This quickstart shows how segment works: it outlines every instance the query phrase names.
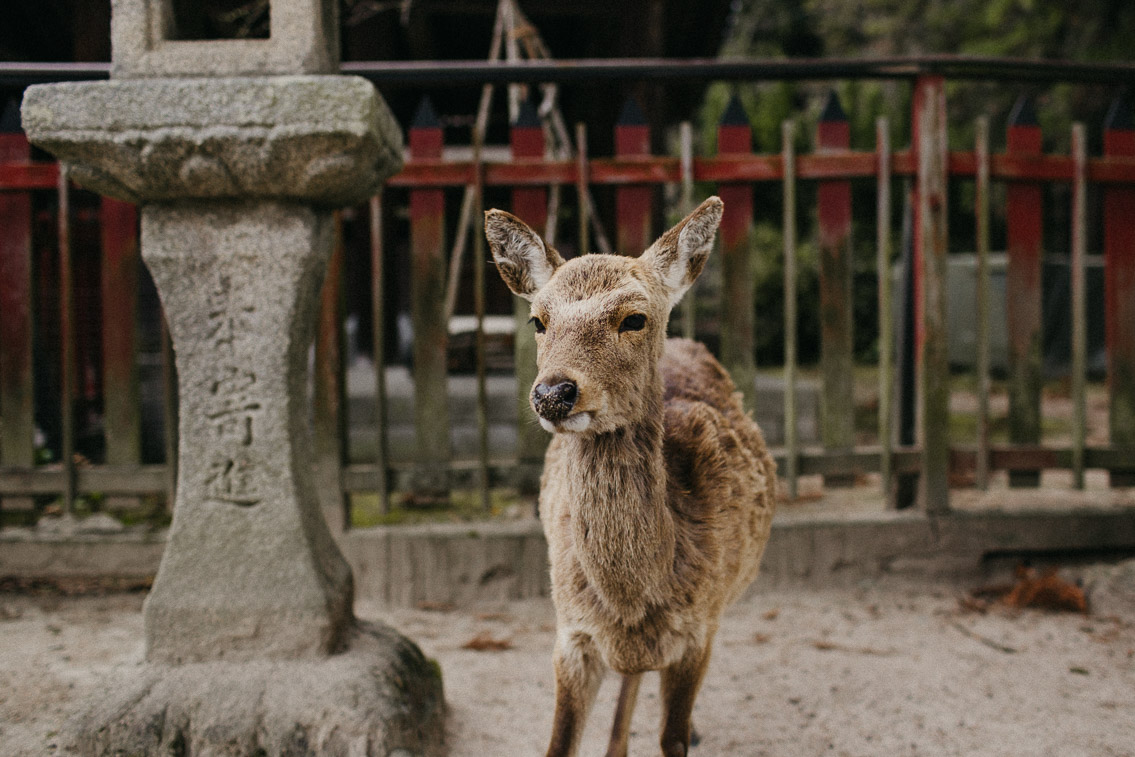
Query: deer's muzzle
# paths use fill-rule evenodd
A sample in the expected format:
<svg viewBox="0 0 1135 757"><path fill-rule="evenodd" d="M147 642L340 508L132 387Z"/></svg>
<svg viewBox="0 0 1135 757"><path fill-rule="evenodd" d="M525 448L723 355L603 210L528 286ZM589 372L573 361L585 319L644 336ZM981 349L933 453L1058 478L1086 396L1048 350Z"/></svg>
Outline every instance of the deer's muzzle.
<svg viewBox="0 0 1135 757"><path fill-rule="evenodd" d="M553 423L558 423L568 416L574 406L578 396L578 387L573 381L562 381L553 385L545 383L538 383L533 389L531 395L532 404L537 414L542 418Z"/></svg>

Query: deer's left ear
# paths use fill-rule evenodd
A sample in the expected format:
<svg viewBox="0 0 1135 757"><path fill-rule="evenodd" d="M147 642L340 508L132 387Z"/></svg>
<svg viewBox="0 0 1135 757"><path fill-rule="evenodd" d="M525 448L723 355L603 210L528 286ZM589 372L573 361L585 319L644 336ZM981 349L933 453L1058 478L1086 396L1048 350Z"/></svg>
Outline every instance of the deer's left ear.
<svg viewBox="0 0 1135 757"><path fill-rule="evenodd" d="M642 259L650 263L659 275L668 290L671 308L679 301L701 273L712 249L715 235L723 214L723 202L714 195L706 200L688 216L664 234L642 255Z"/></svg>

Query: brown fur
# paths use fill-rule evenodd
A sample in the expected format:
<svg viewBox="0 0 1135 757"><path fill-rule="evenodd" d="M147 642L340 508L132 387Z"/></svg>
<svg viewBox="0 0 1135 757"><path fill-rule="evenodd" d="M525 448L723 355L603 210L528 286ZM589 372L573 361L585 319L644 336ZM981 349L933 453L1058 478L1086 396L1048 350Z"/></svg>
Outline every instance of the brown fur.
<svg viewBox="0 0 1135 757"><path fill-rule="evenodd" d="M660 746L664 755L686 755L690 714L722 612L756 576L769 533L776 500L775 466L756 424L744 412L728 374L700 343L664 338L669 311L704 267L721 214L721 201L713 197L636 259L592 254L566 263L516 218L495 210L486 215L487 237L502 275L515 292L532 300L532 312L547 331L537 336L539 383L575 382L579 392L570 416L543 422L557 431L547 452L539 506L548 544L558 629L554 661L557 685L555 721L548 755L574 755L605 664L625 676L608 755L625 755L630 716L642 671L661 670L664 713ZM642 330L621 330L620 325L632 313L647 317Z"/></svg>

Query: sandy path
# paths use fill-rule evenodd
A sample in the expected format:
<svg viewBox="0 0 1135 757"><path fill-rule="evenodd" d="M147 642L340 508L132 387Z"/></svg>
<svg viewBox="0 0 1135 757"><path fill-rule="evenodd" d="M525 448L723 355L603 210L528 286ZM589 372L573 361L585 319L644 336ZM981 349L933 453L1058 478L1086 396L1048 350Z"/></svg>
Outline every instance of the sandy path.
<svg viewBox="0 0 1135 757"><path fill-rule="evenodd" d="M1135 755L1135 615L1103 617L994 609L984 615L960 608L957 590L947 586L882 583L849 590L775 590L734 608L726 618L694 717L703 740L692 757L827 755L1085 755ZM398 610L384 616L441 662L450 709L449 740L452 757L542 755L550 725L553 696L550 663L553 615L546 602L522 602L465 611ZM113 666L135 664L141 653L140 595L72 599L0 595L0 755L51 755L52 735L74 701L93 689L99 674ZM645 681L634 723L631 755L654 755L659 712L656 675ZM602 755L617 685L612 675L604 684L581 754ZM476 635L512 644L506 651L471 651L462 646ZM360 606L360 616L378 617L374 607Z"/></svg>
<svg viewBox="0 0 1135 757"><path fill-rule="evenodd" d="M1135 629L1130 620L995 610L985 615L961 611L954 590L924 586L843 591L773 591L731 612L719 635L716 653L694 717L703 740L694 755L1135 755ZM550 724L553 697L549 657L552 615L544 604L511 605L498 615L397 613L394 619L442 663L451 708L451 755L541 755ZM645 683L634 725L631 755L654 755L659 711L656 678ZM583 754L602 754L618 685L613 675L603 686ZM505 653L461 650L462 643L483 631L516 644Z"/></svg>

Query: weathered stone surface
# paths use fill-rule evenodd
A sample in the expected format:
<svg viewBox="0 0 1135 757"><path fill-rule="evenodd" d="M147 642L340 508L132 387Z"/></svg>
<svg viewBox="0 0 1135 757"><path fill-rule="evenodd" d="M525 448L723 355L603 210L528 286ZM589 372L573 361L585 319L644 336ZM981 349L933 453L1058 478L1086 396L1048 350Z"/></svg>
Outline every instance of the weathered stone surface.
<svg viewBox="0 0 1135 757"><path fill-rule="evenodd" d="M309 464L312 458L306 399L307 359L318 289L331 246L331 212L279 202L227 202L144 206L142 214L142 253L161 295L176 353L180 406L179 463L176 507L166 552L145 609L148 660L167 664L202 660L312 657L337 651L351 623L352 586L350 569L337 548L320 513Z"/></svg>
<svg viewBox="0 0 1135 757"><path fill-rule="evenodd" d="M105 694L92 699L88 708L69 723L59 742L71 755L285 755L292 757L387 757L396 754L430 757L444 753L442 742L444 707L440 674L435 664L423 657L417 647L387 627L367 624L353 632L348 651L319 661L279 663L266 661L201 663L176 666L149 665L117 671L105 681Z"/></svg>
<svg viewBox="0 0 1135 757"><path fill-rule="evenodd" d="M174 518L154 586L145 603L146 665L117 672L63 739L65 752L87 755L331 755L374 757L441 754L444 710L439 673L412 643L389 629L359 626L353 618L353 578L321 515L312 476L307 393L307 361L318 291L332 246L331 208L361 202L401 165L401 131L372 85L360 78L332 76L263 76L267 74L330 74L338 70L338 0L269 0L269 40L186 40L176 24L200 8L173 0L115 0L112 14L113 80L28 88L22 114L28 138L69 165L71 179L101 193L142 204L141 251L161 295L176 354L180 408L178 478Z"/></svg>
<svg viewBox="0 0 1135 757"><path fill-rule="evenodd" d="M23 127L32 141L71 165L71 179L91 190L132 202L249 197L287 199L337 207L362 201L372 195L383 180L402 167L401 132L387 106L370 83L360 77L284 76L259 78L116 80L104 82L76 82L28 87L22 109Z"/></svg>
<svg viewBox="0 0 1135 757"><path fill-rule="evenodd" d="M115 0L112 17L112 75L117 78L178 76L223 76L301 73L328 74L337 72L339 60L338 3L321 0L270 0L270 39L182 40L170 0ZM190 11L197 3L185 3Z"/></svg>

